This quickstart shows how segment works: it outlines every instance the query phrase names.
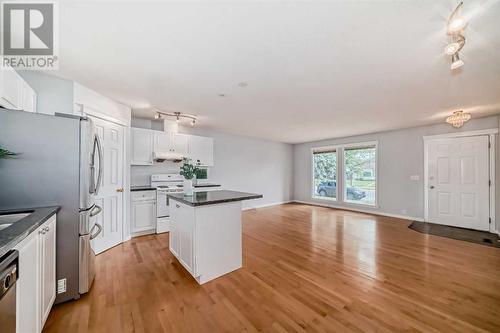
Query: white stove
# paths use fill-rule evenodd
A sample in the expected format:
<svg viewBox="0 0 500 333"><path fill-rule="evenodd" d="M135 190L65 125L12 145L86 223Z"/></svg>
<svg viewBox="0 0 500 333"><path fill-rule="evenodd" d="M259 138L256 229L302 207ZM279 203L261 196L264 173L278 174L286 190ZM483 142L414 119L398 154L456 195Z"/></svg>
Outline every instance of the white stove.
<svg viewBox="0 0 500 333"><path fill-rule="evenodd" d="M151 187L156 188L157 200L157 225L156 232L159 233L166 232L170 231L170 218L169 201L167 197L168 193L183 193L183 183L184 177L178 174L155 174L151 176Z"/></svg>

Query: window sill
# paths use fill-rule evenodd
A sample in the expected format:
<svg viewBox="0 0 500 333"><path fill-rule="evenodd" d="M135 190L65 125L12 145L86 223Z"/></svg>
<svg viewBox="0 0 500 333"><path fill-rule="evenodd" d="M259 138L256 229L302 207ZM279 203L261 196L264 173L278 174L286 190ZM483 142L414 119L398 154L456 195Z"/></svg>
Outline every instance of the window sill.
<svg viewBox="0 0 500 333"><path fill-rule="evenodd" d="M317 197L313 196L312 195L311 200L315 200L329 202L337 202L339 201L335 198L321 197Z"/></svg>

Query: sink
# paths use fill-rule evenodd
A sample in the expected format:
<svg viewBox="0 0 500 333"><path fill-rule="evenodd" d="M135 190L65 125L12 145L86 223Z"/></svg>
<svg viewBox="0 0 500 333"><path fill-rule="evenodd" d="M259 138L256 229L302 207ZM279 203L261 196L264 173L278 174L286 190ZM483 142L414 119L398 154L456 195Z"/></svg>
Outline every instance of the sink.
<svg viewBox="0 0 500 333"><path fill-rule="evenodd" d="M33 212L34 211L29 211L29 212L9 213L4 214L0 214L0 228L4 228L6 227L1 227L7 224L9 224L10 225L21 220L22 219L32 214Z"/></svg>

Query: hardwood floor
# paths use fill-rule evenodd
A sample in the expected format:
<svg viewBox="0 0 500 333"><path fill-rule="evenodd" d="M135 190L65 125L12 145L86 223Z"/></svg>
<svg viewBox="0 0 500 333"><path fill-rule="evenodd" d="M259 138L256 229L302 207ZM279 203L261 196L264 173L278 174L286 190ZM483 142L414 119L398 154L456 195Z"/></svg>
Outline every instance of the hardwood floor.
<svg viewBox="0 0 500 333"><path fill-rule="evenodd" d="M410 221L298 204L278 206L243 212L243 268L200 286L195 281L172 256L168 249L168 234L136 238L97 256L97 274L92 291L77 301L55 306L45 326L44 332L254 332L383 332L406 331L437 332L500 332L500 249L418 233L407 228Z"/></svg>

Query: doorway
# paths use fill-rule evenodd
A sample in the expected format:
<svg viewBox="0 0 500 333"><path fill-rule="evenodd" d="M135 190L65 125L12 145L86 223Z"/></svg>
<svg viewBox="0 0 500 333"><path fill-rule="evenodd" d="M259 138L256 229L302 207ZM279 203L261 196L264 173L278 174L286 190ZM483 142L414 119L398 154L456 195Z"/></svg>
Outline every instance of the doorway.
<svg viewBox="0 0 500 333"><path fill-rule="evenodd" d="M455 137L449 136L426 137L424 142L425 166L425 221L433 223L485 231L490 231L490 204L495 205L490 196L491 177L490 172L491 167L490 160L490 135L475 135L467 136L463 135Z"/></svg>
<svg viewBox="0 0 500 333"><path fill-rule="evenodd" d="M100 190L96 198L96 204L102 207L102 212L98 217L98 223L102 226L103 230L96 238L92 240L92 246L96 255L123 242L123 234L124 218L123 214L124 196L124 142L125 130L124 126L99 118L90 116L94 123L95 131L102 142L103 150L103 172Z"/></svg>

